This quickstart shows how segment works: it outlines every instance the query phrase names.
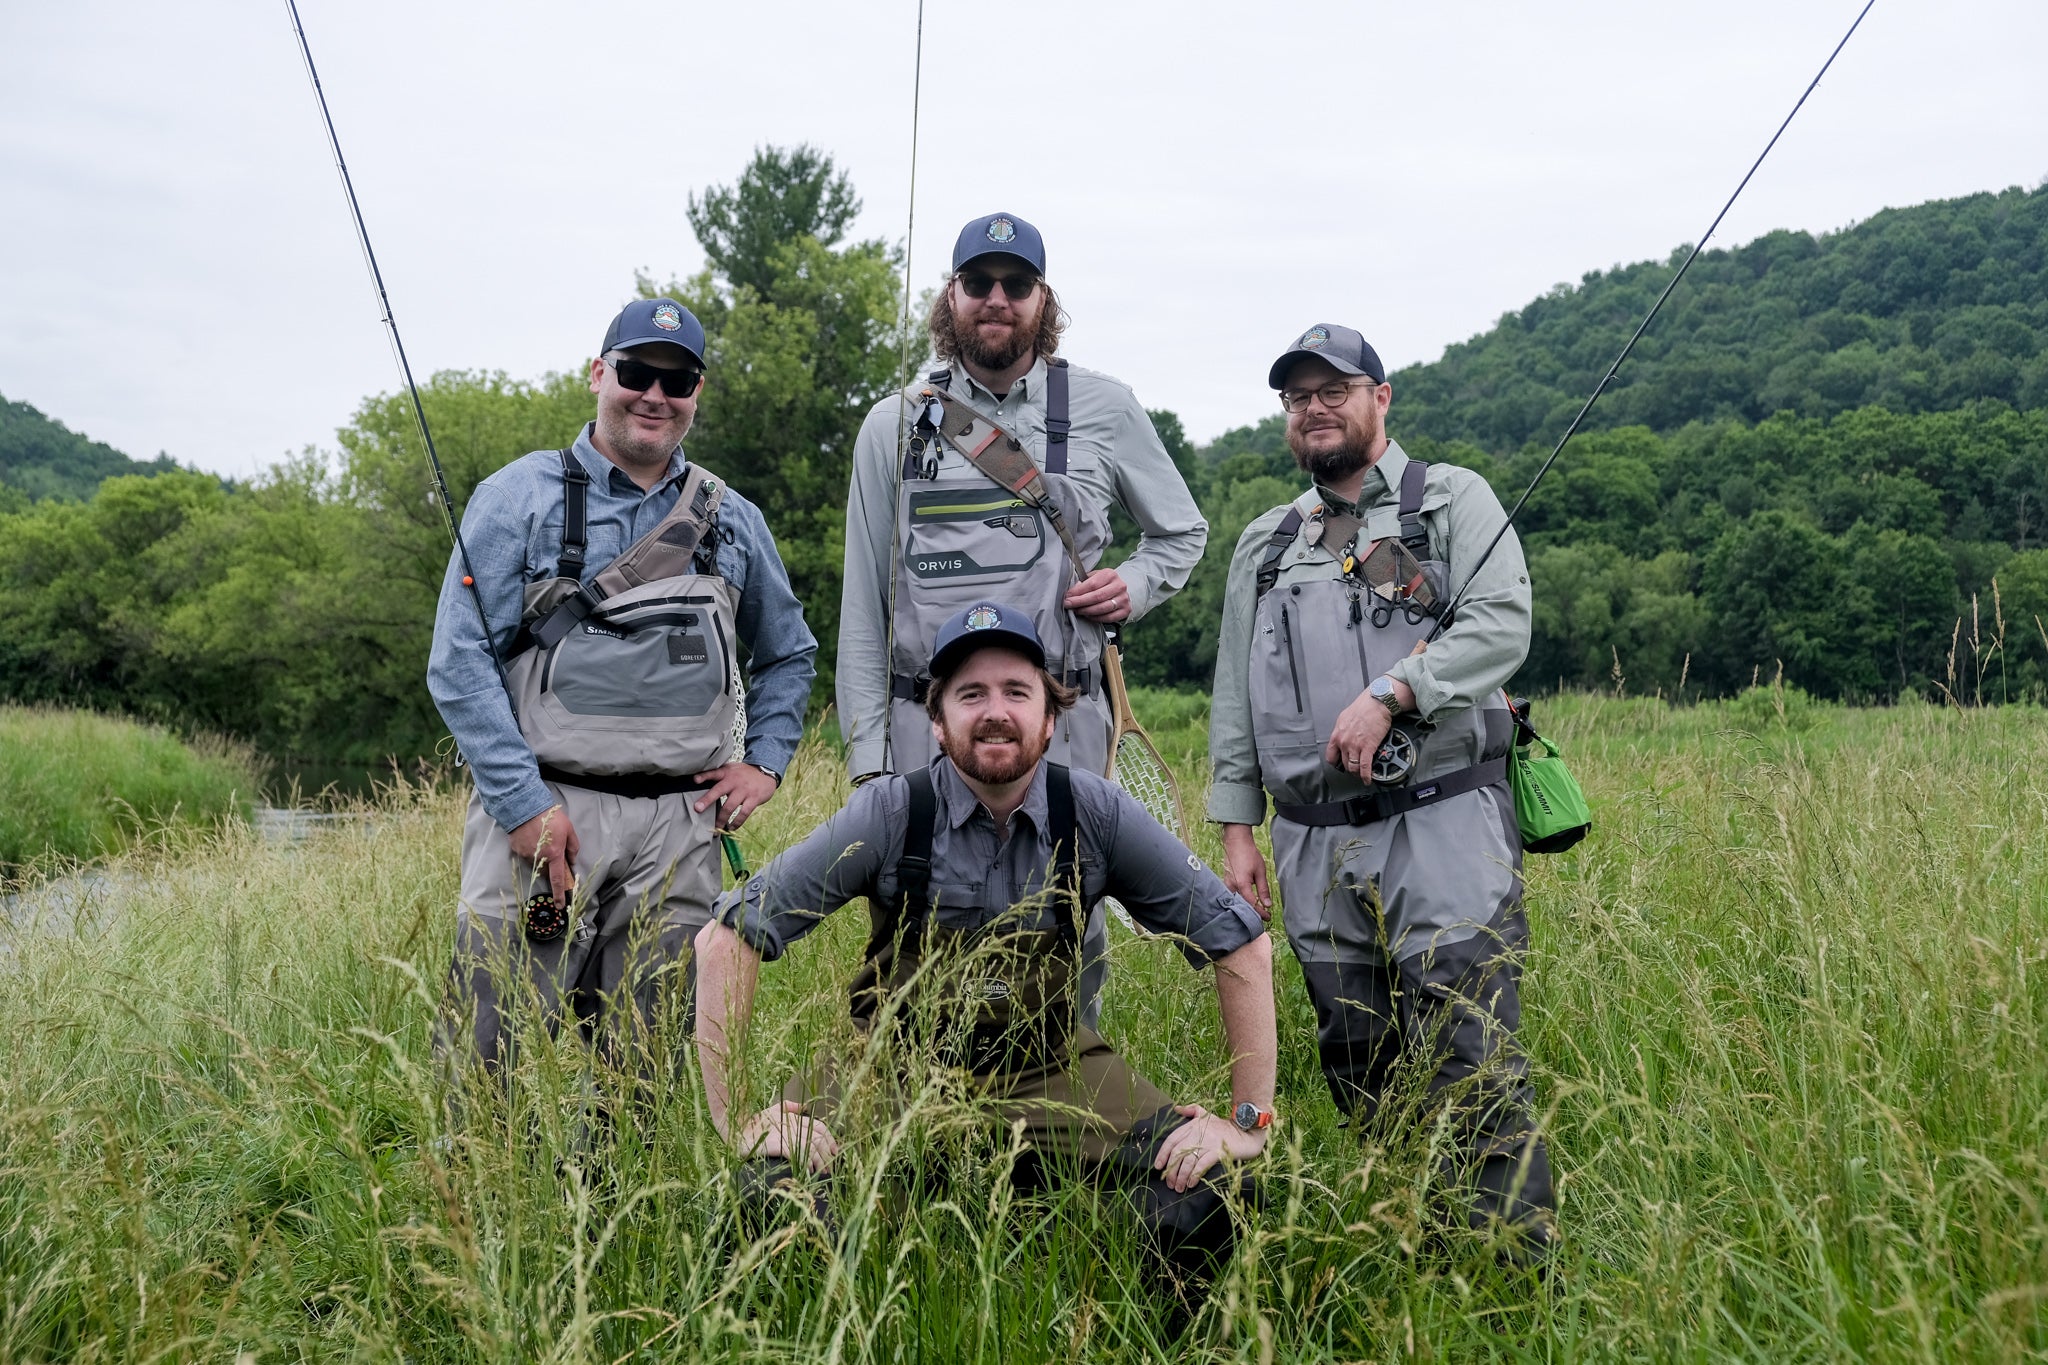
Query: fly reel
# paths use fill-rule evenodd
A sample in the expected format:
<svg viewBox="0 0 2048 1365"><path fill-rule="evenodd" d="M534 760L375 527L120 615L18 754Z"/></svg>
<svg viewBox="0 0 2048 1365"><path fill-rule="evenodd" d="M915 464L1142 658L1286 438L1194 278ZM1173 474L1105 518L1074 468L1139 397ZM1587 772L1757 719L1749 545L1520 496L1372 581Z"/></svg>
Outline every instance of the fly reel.
<svg viewBox="0 0 2048 1365"><path fill-rule="evenodd" d="M524 906L524 932L529 941L536 943L550 943L562 937L569 925L569 916L566 910L556 903L550 892L542 891L533 896Z"/></svg>
<svg viewBox="0 0 2048 1365"><path fill-rule="evenodd" d="M1416 747L1412 736L1400 728L1393 728L1375 754L1370 769L1371 780L1375 785L1390 786L1401 784L1413 770L1416 760Z"/></svg>

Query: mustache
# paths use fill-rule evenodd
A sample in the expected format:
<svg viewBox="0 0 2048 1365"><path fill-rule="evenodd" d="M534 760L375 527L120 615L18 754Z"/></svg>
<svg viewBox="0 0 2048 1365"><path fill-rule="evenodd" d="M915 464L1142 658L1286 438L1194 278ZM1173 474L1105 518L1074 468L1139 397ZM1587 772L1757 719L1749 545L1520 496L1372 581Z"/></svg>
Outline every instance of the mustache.
<svg viewBox="0 0 2048 1365"><path fill-rule="evenodd" d="M1006 720L995 718L990 718L977 722L970 733L970 740L1002 740L1021 742L1021 733L1014 724Z"/></svg>

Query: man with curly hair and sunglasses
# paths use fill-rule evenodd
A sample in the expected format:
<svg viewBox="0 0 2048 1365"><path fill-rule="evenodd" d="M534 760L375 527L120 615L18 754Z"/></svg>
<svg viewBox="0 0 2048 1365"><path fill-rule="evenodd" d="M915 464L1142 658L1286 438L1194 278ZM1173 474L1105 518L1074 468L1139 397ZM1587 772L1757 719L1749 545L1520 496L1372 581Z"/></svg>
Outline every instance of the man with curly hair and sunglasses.
<svg viewBox="0 0 2048 1365"><path fill-rule="evenodd" d="M933 641L942 622L978 600L996 598L1026 612L1046 646L1050 672L1079 696L1057 725L1048 757L1076 769L1104 772L1114 727L1100 667L1108 630L1139 619L1182 588L1204 552L1208 526L1141 404L1126 384L1068 362L1057 352L1067 317L1045 276L1046 252L1039 230L1017 215L997 212L966 223L954 247L951 276L934 301L927 325L938 367L872 408L856 440L848 502L835 692L854 782L925 768L937 756L925 708ZM1095 1019L1106 937L1098 910L1089 930L1083 1021ZM1140 530L1135 551L1113 568L1102 566L1113 506L1121 508Z"/></svg>
<svg viewBox="0 0 2048 1365"><path fill-rule="evenodd" d="M472 493L441 592L428 675L431 693L474 779L462 848L461 901L448 1010L436 1042L445 1059L501 1069L512 1054L502 993L520 979L531 985L550 1030L568 1017L645 1075L666 1070L655 1043L659 1007L690 974L678 971L721 886L716 831L736 828L773 795L800 739L817 647L762 513L720 478L686 459L682 446L704 385L705 337L700 322L675 299L636 299L616 315L588 372L597 411L566 449L534 451L491 474ZM744 740L737 737L737 644L749 651Z"/></svg>

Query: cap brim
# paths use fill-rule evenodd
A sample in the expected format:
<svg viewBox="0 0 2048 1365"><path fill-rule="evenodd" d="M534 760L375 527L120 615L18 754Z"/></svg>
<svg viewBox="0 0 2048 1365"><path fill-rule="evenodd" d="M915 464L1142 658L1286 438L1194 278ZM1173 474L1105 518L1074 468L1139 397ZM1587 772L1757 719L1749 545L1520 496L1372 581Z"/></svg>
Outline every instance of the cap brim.
<svg viewBox="0 0 2048 1365"><path fill-rule="evenodd" d="M1300 360L1306 358L1320 359L1341 373L1370 378L1369 372L1321 349L1298 348L1291 348L1275 361L1269 371L1269 387L1277 391L1283 387L1287 371Z"/></svg>
<svg viewBox="0 0 2048 1365"><path fill-rule="evenodd" d="M704 358L699 352L670 335L658 333L653 335L634 338L624 338L614 341L609 349L619 351L627 350L636 347L658 344L672 347L695 359L701 368L705 363Z"/></svg>
<svg viewBox="0 0 2048 1365"><path fill-rule="evenodd" d="M1029 269L1038 275L1043 275L1043 267L1029 258L1009 249L1001 247L992 247L988 250L977 252L955 263L954 269L958 271L973 263L997 256L1006 257Z"/></svg>
<svg viewBox="0 0 2048 1365"><path fill-rule="evenodd" d="M1041 645L1030 637L998 627L983 630L967 631L933 656L927 671L935 680L949 676L966 656L983 648L996 647L1006 648L1031 660L1040 668L1045 667L1045 656Z"/></svg>

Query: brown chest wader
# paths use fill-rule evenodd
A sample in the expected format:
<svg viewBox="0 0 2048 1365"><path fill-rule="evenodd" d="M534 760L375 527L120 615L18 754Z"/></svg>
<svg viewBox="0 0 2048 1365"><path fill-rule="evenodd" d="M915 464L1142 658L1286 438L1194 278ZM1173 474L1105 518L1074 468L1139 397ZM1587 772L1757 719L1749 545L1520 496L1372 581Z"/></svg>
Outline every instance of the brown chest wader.
<svg viewBox="0 0 2048 1365"><path fill-rule="evenodd" d="M851 990L851 1013L864 1027L879 1018L883 1001L895 998L895 1021L912 1039L935 1048L942 1059L979 1074L1056 1065L1069 1049L1076 1029L1082 907L1077 828L1069 768L1047 763L1047 827L1054 839L1053 875L1039 899L1004 909L994 921L968 930L939 924L931 897L931 855L939 807L930 769L907 774L910 798L903 852L897 866L898 891L892 905L871 909L871 934ZM1026 918L1041 921L1050 914L1051 927L1025 927Z"/></svg>
<svg viewBox="0 0 2048 1365"><path fill-rule="evenodd" d="M717 513L725 492L721 481L692 465L682 481L675 507L660 523L586 582L588 474L571 451L563 450L564 514L557 575L526 586L522 624L507 671L522 731L547 780L628 797L648 797L700 788L693 775L719 766L731 756L736 699L731 683L736 628L733 587L716 573Z"/></svg>
<svg viewBox="0 0 2048 1365"><path fill-rule="evenodd" d="M1475 1182L1472 1210L1518 1222L1542 1218L1552 1202L1546 1151L1533 1132L1533 1093L1512 1035L1519 1024L1520 957L1528 935L1519 899L1519 838L1506 785L1506 755L1514 731L1500 696L1431 724L1411 717L1396 724L1414 760L1404 780L1378 784L1325 763L1323 749L1340 712L1436 627L1436 611L1416 598L1448 602L1449 567L1434 557L1421 517L1426 465L1410 459L1399 490L1399 540L1432 592L1378 591L1341 567L1349 534L1324 538L1335 563L1291 553L1308 518L1297 504L1275 528L1260 566L1250 682L1261 776L1276 800L1272 835L1287 932L1316 1010L1319 1061L1339 1112L1370 1120L1405 1053L1416 1050L1434 1061L1431 1091L1455 1086L1461 1144L1447 1160L1446 1178ZM1393 816L1440 808L1387 834ZM1291 563L1312 569L1284 582ZM1471 793L1495 790L1491 808Z"/></svg>

